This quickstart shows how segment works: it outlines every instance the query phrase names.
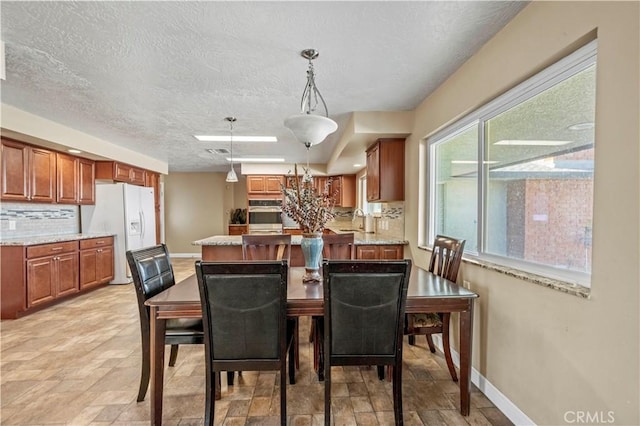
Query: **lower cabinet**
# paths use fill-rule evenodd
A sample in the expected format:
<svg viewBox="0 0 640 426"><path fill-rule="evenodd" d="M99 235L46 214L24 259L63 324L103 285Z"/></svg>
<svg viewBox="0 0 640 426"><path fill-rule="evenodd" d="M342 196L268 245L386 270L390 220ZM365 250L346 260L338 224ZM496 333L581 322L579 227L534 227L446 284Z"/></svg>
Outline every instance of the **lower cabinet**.
<svg viewBox="0 0 640 426"><path fill-rule="evenodd" d="M78 270L78 241L28 247L26 264L27 296L27 309L79 291Z"/></svg>
<svg viewBox="0 0 640 426"><path fill-rule="evenodd" d="M364 260L388 260L401 259L404 257L402 245L356 245L356 258Z"/></svg>
<svg viewBox="0 0 640 426"><path fill-rule="evenodd" d="M2 255L0 259L0 318L5 319L14 319L55 303L60 299L108 282L114 277L113 237L91 239L70 241L29 246L2 246Z"/></svg>
<svg viewBox="0 0 640 426"><path fill-rule="evenodd" d="M110 282L114 276L114 262L113 237L107 237L105 238L88 239L80 241L80 289L84 289Z"/></svg>

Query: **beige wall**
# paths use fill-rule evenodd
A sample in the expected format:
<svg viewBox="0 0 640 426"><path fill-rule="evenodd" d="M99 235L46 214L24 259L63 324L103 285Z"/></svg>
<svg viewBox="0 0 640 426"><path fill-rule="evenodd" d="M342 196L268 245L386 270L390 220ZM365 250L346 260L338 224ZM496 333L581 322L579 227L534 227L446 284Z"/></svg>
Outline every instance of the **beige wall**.
<svg viewBox="0 0 640 426"><path fill-rule="evenodd" d="M226 173L171 173L164 177L165 188L165 235L168 248L172 254L183 254L187 253L200 254L200 246L193 246L190 242L211 236L227 234L227 227L229 219L228 212L234 206L235 190L234 184L225 182Z"/></svg>
<svg viewBox="0 0 640 426"><path fill-rule="evenodd" d="M640 2L533 2L419 106L416 112L416 125L406 149L407 168L406 235L416 262L426 266L426 253L417 247L420 224L418 213L421 205L419 181L424 182L424 170L420 180L410 179L421 171L416 159L426 151L420 139L486 102L570 52L597 34L598 38L593 247L592 290L590 301L467 264L463 266L462 275L480 295L475 318L473 366L533 421L542 425L566 424L564 417L566 411L604 412L604 420L608 420L607 413L612 410L616 424L640 425L639 404L639 234L640 212L639 144Z"/></svg>

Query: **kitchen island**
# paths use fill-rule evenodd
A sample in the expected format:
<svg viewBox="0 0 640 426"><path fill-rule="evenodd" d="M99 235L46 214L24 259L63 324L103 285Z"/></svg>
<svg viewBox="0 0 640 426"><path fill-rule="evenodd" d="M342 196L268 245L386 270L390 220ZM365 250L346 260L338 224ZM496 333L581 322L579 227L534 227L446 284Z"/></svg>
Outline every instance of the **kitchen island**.
<svg viewBox="0 0 640 426"><path fill-rule="evenodd" d="M404 257L404 245L408 244L407 240L384 234L357 232L353 232L356 249L356 258L361 259L396 259ZM206 261L242 260L242 237L237 235L218 235L191 242L194 245L202 246L202 259ZM300 246L302 235L291 235L291 257L290 262L292 266L304 266L304 260ZM334 233L347 233L343 231L331 229Z"/></svg>

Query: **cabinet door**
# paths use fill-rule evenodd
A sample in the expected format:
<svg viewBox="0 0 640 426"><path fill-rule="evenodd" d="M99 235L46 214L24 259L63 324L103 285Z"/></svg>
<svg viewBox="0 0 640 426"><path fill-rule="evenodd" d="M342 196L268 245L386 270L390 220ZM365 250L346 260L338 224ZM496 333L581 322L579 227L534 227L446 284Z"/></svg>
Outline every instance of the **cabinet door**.
<svg viewBox="0 0 640 426"><path fill-rule="evenodd" d="M78 262L78 252L69 253L58 255L56 258L56 281L57 287L56 296L59 297L78 292L79 290L78 271L79 267Z"/></svg>
<svg viewBox="0 0 640 426"><path fill-rule="evenodd" d="M113 180L124 182L130 182L131 166L124 164L115 162L113 166L114 168Z"/></svg>
<svg viewBox="0 0 640 426"><path fill-rule="evenodd" d="M30 147L30 154L29 168L30 172L30 200L45 203L53 203L55 200L55 182L56 160L56 154L50 151L34 147Z"/></svg>
<svg viewBox="0 0 640 426"><path fill-rule="evenodd" d="M387 260L402 259L403 257L403 246L387 245L379 246L379 259L383 260Z"/></svg>
<svg viewBox="0 0 640 426"><path fill-rule="evenodd" d="M96 266L97 268L97 275L99 283L105 283L111 281L114 277L114 254L113 247L106 247L98 249Z"/></svg>
<svg viewBox="0 0 640 426"><path fill-rule="evenodd" d="M1 150L1 164L2 170L1 174L2 200L21 201L29 200L29 149L27 145L12 141L3 139Z"/></svg>
<svg viewBox="0 0 640 426"><path fill-rule="evenodd" d="M76 204L78 195L78 158L64 154L57 153L57 167L56 171L57 179L57 202L63 204Z"/></svg>
<svg viewBox="0 0 640 426"><path fill-rule="evenodd" d="M97 257L97 249L88 249L86 250L81 250L80 253L79 263L80 277L80 289L82 289L93 286L98 284L99 280L98 276Z"/></svg>
<svg viewBox="0 0 640 426"><path fill-rule="evenodd" d="M367 201L376 201L380 199L380 167L379 144L375 144L367 153Z"/></svg>
<svg viewBox="0 0 640 426"><path fill-rule="evenodd" d="M79 181L78 190L78 204L89 205L95 204L95 162L91 160L80 158L78 166Z"/></svg>
<svg viewBox="0 0 640 426"><path fill-rule="evenodd" d="M27 307L37 306L39 304L51 301L55 298L55 285L54 278L55 264L54 255L45 257L27 260Z"/></svg>
<svg viewBox="0 0 640 426"><path fill-rule="evenodd" d="M137 185L144 186L146 182L145 170L133 167L131 168L130 169L130 178L129 182L132 184Z"/></svg>
<svg viewBox="0 0 640 426"><path fill-rule="evenodd" d="M283 182L283 180L281 176L265 176L265 182L266 192L269 193L281 193L282 190L281 185Z"/></svg>
<svg viewBox="0 0 640 426"><path fill-rule="evenodd" d="M265 177L263 176L253 176L249 175L251 176L247 176L247 189L249 193L261 193L266 192Z"/></svg>
<svg viewBox="0 0 640 426"><path fill-rule="evenodd" d="M356 258L364 260L375 260L379 258L378 256L379 252L377 246L356 246Z"/></svg>

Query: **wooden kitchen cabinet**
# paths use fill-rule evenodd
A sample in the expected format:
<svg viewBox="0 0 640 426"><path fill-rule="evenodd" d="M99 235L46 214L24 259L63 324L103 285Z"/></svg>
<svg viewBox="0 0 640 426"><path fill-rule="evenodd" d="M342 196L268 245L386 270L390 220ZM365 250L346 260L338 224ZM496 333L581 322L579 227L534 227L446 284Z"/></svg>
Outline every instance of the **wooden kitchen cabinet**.
<svg viewBox="0 0 640 426"><path fill-rule="evenodd" d="M95 161L60 153L57 153L56 171L57 181L57 195L56 199L58 204L81 204L86 205L91 204L95 204Z"/></svg>
<svg viewBox="0 0 640 426"><path fill-rule="evenodd" d="M248 232L248 225L244 224L229 224L228 227L228 234L231 235L240 235L247 234Z"/></svg>
<svg viewBox="0 0 640 426"><path fill-rule="evenodd" d="M78 241L56 243L32 246L28 247L26 251L26 280L27 298L26 309L31 308L79 291L78 268Z"/></svg>
<svg viewBox="0 0 640 426"><path fill-rule="evenodd" d="M247 175L247 190L248 194L280 195L282 191L281 185L285 182L283 176L277 175Z"/></svg>
<svg viewBox="0 0 640 426"><path fill-rule="evenodd" d="M356 175L342 175L340 176L335 176L331 178L331 187L330 185L331 194L334 194L336 207L356 207Z"/></svg>
<svg viewBox="0 0 640 426"><path fill-rule="evenodd" d="M1 153L1 164L2 170L0 175L2 192L0 198L4 201L31 201L45 203L53 203L55 199L55 185L56 157L54 152L8 139L2 138Z"/></svg>
<svg viewBox="0 0 640 426"><path fill-rule="evenodd" d="M399 201L404 200L404 150L405 140L400 138L387 138L383 139L378 139L372 146L367 149L367 201L372 202L378 202Z"/></svg>
<svg viewBox="0 0 640 426"><path fill-rule="evenodd" d="M356 245L356 259L369 260L386 260L403 259L404 256L403 251L404 247L401 245Z"/></svg>
<svg viewBox="0 0 640 426"><path fill-rule="evenodd" d="M96 161L96 179L104 179L127 183L141 186L145 186L146 182L145 173L147 172L143 169L139 168L123 163L115 161Z"/></svg>
<svg viewBox="0 0 640 426"><path fill-rule="evenodd" d="M113 279L114 275L114 253L113 246L114 242L113 237L100 238L80 240L79 268L80 274L80 290L107 283Z"/></svg>

